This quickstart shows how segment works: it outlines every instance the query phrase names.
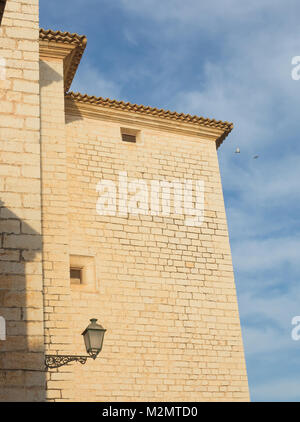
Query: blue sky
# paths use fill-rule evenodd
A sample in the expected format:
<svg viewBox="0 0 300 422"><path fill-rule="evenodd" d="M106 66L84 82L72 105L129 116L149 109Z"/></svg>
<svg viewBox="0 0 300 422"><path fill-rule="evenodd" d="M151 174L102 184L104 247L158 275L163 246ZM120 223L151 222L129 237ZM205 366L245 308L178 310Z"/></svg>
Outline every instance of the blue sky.
<svg viewBox="0 0 300 422"><path fill-rule="evenodd" d="M247 2L236 0L211 0L207 2L195 0L70 0L45 2L40 0L40 25L44 28L85 34L88 38L88 45L71 89L83 93L107 97L234 122L235 128L219 150L219 157L230 236L251 397L252 401L300 401L300 341L292 341L291 334L293 316L300 315L300 254L299 250L300 172L300 81L291 79L292 57L300 55L300 35L299 26L300 4L298 0L254 0ZM237 146L241 149L241 154L233 154Z"/></svg>

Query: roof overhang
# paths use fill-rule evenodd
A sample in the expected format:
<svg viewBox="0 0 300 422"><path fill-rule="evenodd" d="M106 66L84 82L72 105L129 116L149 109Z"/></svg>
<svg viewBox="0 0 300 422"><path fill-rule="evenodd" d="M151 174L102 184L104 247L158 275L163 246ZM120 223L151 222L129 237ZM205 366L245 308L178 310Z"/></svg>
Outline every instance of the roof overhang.
<svg viewBox="0 0 300 422"><path fill-rule="evenodd" d="M45 60L54 59L59 60L63 60L64 70L64 89L66 93L69 90L87 43L87 38L84 36L80 36L77 34L73 34L66 32L48 30L40 29L39 41L40 49L40 59Z"/></svg>
<svg viewBox="0 0 300 422"><path fill-rule="evenodd" d="M103 119L133 126L150 127L171 132L179 133L215 141L217 149L231 131L233 127L232 123L181 113L140 105L99 97L84 95L78 93L68 92L76 72L87 43L87 37L72 33L40 29L39 44L40 42L40 59L49 60L63 60L64 70L64 87L66 98L66 114L74 115L94 119Z"/></svg>
<svg viewBox="0 0 300 422"><path fill-rule="evenodd" d="M216 142L217 149L233 128L233 124L197 116L192 116L188 114L173 112L155 108L113 100L106 98L84 95L77 93L70 92L65 95L65 110L67 115L73 115L93 119L99 119L118 122L131 127L147 127L155 129L164 130L170 132L183 134L201 139L208 139Z"/></svg>

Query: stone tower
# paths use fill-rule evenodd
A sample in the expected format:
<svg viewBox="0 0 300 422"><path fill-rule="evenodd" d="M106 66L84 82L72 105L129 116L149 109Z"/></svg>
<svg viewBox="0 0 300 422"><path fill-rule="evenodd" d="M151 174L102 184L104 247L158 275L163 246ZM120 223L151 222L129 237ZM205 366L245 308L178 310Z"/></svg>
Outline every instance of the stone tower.
<svg viewBox="0 0 300 422"><path fill-rule="evenodd" d="M0 184L1 192L0 313L7 321L7 339L0 342L0 400L105 401L232 401L249 399L247 378L218 160L217 149L232 129L232 124L143 106L68 92L86 45L86 37L64 32L38 29L38 0L7 0L0 31L0 55L5 66L5 77L1 79L0 116ZM44 355L86 354L81 333L93 316L107 329L102 352L95 361L89 360L84 366L76 363L45 371Z"/></svg>
<svg viewBox="0 0 300 422"><path fill-rule="evenodd" d="M46 399L44 361L44 336L41 213L40 97L39 92L39 25L37 0L27 0L17 1L9 0L1 4L0 14L4 13L0 28L0 193L0 243L0 315L6 319L6 341L0 341L0 400L18 400L23 401L42 400Z"/></svg>

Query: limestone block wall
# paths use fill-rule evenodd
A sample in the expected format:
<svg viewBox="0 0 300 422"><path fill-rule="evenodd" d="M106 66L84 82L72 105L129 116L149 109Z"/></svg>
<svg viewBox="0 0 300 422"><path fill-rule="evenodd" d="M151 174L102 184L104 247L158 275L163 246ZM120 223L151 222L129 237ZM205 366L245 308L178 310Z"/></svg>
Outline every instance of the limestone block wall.
<svg viewBox="0 0 300 422"><path fill-rule="evenodd" d="M7 339L0 342L0 400L43 401L196 401L249 400L249 394L222 190L215 144L211 139L176 131L159 118L145 126L140 116L135 123L139 133L137 144L121 141L121 128L134 118L125 111L118 111L113 119L105 109L91 117L66 112L64 92L64 62L68 62L69 47L52 49L51 54L39 56L38 0L7 0L0 32L0 313L7 321ZM114 182L118 199L125 193L118 187L120 172L126 172L128 183L136 178L150 189L151 181L200 180L204 182L205 220L199 228L185 224L186 215L173 212L169 215L145 213L141 214L101 215L95 210L99 196L96 185L103 180ZM97 318L107 330L102 353L95 361L89 359L86 365L74 364L45 372L44 354L86 354L81 334L91 318ZM70 284L70 266L88 266L82 285Z"/></svg>
<svg viewBox="0 0 300 422"><path fill-rule="evenodd" d="M66 152L64 102L63 69L63 62L61 58L40 61L41 113L42 177L42 204L43 250L45 321L45 348L47 354L76 354L76 350L72 344L72 337L68 330L70 326L70 303L69 260L68 221L68 198ZM72 368L68 366L55 370L47 371L47 399L51 401L55 399L62 400L68 397L68 375Z"/></svg>
<svg viewBox="0 0 300 422"><path fill-rule="evenodd" d="M52 387L67 400L130 401L200 401L249 400L247 379L224 204L215 143L210 140L166 131L162 120L153 128L140 126L140 141L135 144L122 142L120 128L125 123L98 118L66 115L66 132L68 176L68 232L69 252L71 256L85 256L94 260L95 278L85 285L70 285L72 302L70 324L73 335L73 347L79 353L86 353L80 333L87 325L89 318L96 317L107 330L102 351L99 357L83 366L76 364L69 368L69 374L60 375L61 382ZM99 195L95 188L102 179L114 181L118 185L119 171L127 172L128 180L143 179L149 186L152 180L202 180L205 184L205 221L201 227L185 226L183 215L146 215L105 216L96 214L96 206Z"/></svg>
<svg viewBox="0 0 300 422"><path fill-rule="evenodd" d="M42 257L41 220L40 147L39 55L38 0L7 0L0 30L0 245L0 315L6 319L7 329L7 337L5 341L0 341L0 401L26 401L45 400L44 347Z"/></svg>

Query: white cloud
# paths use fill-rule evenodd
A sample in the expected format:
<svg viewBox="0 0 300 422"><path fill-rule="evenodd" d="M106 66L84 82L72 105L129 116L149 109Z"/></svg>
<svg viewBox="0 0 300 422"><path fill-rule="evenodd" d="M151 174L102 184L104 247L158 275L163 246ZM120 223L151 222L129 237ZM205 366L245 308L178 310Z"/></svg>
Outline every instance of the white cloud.
<svg viewBox="0 0 300 422"><path fill-rule="evenodd" d="M300 402L300 379L295 379L291 378L277 378L265 383L258 383L253 389L252 396L253 394L254 399L261 401L287 401Z"/></svg>
<svg viewBox="0 0 300 422"><path fill-rule="evenodd" d="M134 46L137 46L138 44L137 38L136 38L134 33L131 29L127 28L125 28L123 33L125 38L128 42L130 44Z"/></svg>
<svg viewBox="0 0 300 422"><path fill-rule="evenodd" d="M280 238L263 239L241 240L235 249L235 260L240 271L247 271L256 272L264 270L274 270L274 271L284 264L292 264L298 267L299 253L299 242L296 238L290 237L289 238L279 237Z"/></svg>
<svg viewBox="0 0 300 422"><path fill-rule="evenodd" d="M72 84L70 89L75 92L79 92L83 94L89 94L87 95L106 97L114 99L119 99L120 95L120 86L118 86L116 82L110 80L99 71L98 68L92 65L85 60L83 60L78 69L74 80Z"/></svg>
<svg viewBox="0 0 300 422"><path fill-rule="evenodd" d="M146 15L160 21L165 21L176 20L185 24L193 22L204 24L209 27L211 22L219 20L223 23L246 19L248 20L252 18L258 19L258 14L266 10L270 13L280 2L279 0L262 0L259 2L249 2L245 3L238 0L223 0L221 4L219 0L212 0L209 2L200 2L197 0L187 0L183 2L180 0L164 0L163 2L159 0L121 0L121 4L127 9ZM294 0L289 3L295 4Z"/></svg>

